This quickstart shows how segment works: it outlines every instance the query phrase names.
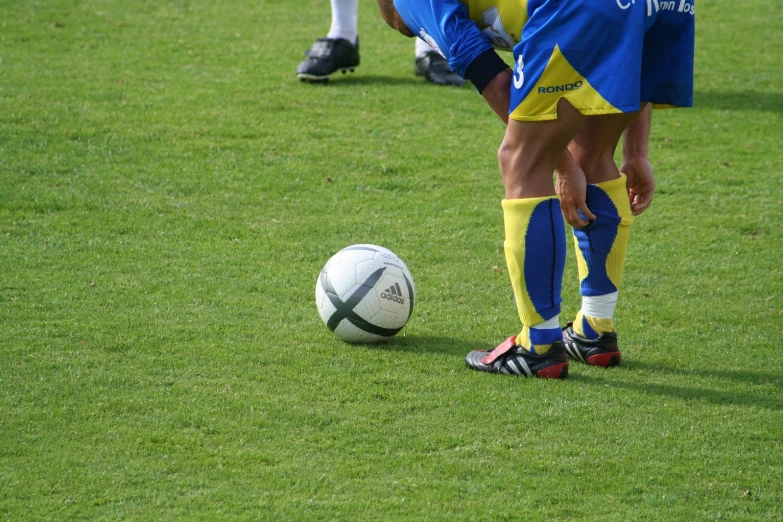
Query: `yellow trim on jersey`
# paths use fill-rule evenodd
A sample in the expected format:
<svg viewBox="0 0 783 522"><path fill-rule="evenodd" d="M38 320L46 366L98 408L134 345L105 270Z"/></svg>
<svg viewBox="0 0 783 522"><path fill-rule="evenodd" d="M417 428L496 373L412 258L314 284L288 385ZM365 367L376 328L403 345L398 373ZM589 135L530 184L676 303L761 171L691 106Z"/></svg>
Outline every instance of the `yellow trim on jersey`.
<svg viewBox="0 0 783 522"><path fill-rule="evenodd" d="M528 19L528 0L460 0L468 9L470 19L477 23L482 32L487 36L494 47L499 50L512 51L514 46L520 42L524 26Z"/></svg>
<svg viewBox="0 0 783 522"><path fill-rule="evenodd" d="M599 94L589 81L575 70L556 45L543 73L528 95L510 114L510 118L519 121L541 121L557 119L557 104L560 98L565 98L583 115L596 115L622 113L623 111L615 107Z"/></svg>

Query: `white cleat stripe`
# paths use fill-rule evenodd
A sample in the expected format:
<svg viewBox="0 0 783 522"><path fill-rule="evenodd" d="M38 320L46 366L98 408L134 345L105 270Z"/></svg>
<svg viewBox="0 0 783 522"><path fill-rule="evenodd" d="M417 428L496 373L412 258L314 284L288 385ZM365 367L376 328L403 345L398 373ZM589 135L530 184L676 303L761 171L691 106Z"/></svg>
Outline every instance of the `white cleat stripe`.
<svg viewBox="0 0 783 522"><path fill-rule="evenodd" d="M527 376L532 376L533 374L526 362L521 357L516 360L520 363L520 364L523 370Z"/></svg>
<svg viewBox="0 0 783 522"><path fill-rule="evenodd" d="M566 346L568 353L574 358L579 360L583 362L586 362L582 354L576 346L572 343L567 343Z"/></svg>

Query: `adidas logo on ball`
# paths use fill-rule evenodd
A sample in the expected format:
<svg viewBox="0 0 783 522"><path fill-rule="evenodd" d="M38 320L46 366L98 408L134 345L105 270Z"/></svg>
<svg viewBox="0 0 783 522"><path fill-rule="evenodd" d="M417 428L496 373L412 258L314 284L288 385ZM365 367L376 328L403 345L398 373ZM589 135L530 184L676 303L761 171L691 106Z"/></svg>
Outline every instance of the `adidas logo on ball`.
<svg viewBox="0 0 783 522"><path fill-rule="evenodd" d="M402 296L402 291L399 284L395 282L395 284L388 288L383 291L380 295L381 298L389 300L400 304L404 304L406 300Z"/></svg>
<svg viewBox="0 0 783 522"><path fill-rule="evenodd" d="M315 295L318 312L325 325L339 338L350 343L372 343L387 340L401 331L411 317L415 301L415 285L411 274L404 262L393 252L380 246L368 244L356 244L342 249L330 258L318 276Z"/></svg>

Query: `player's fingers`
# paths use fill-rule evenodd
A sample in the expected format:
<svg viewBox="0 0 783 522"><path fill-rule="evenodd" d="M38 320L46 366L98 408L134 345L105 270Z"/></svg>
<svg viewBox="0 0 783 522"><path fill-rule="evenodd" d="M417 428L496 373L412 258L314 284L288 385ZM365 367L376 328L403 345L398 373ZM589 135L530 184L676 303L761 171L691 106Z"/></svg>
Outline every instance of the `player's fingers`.
<svg viewBox="0 0 783 522"><path fill-rule="evenodd" d="M641 201L639 195L629 190L628 196L629 194L629 199L632 212L633 215L639 215L643 210Z"/></svg>
<svg viewBox="0 0 783 522"><path fill-rule="evenodd" d="M644 194L634 194L631 204L631 207L633 215L638 215L648 208L652 200L652 194L653 193L649 192Z"/></svg>
<svg viewBox="0 0 783 522"><path fill-rule="evenodd" d="M564 197L560 199L560 204L561 212L566 222L570 224L572 219L570 213L569 205L568 204L565 197Z"/></svg>
<svg viewBox="0 0 783 522"><path fill-rule="evenodd" d="M580 229L587 227L590 223L589 221L582 218L578 213L574 213L571 217L569 224L575 228Z"/></svg>
<svg viewBox="0 0 783 522"><path fill-rule="evenodd" d="M626 188L630 193L631 189L634 185L634 177L633 173L630 169L627 169L619 171L626 176Z"/></svg>
<svg viewBox="0 0 783 522"><path fill-rule="evenodd" d="M578 207L581 212L589 221L593 221L597 219L597 218L590 210L585 201L583 201L579 203Z"/></svg>
<svg viewBox="0 0 783 522"><path fill-rule="evenodd" d="M561 211L565 219L568 220L568 206L565 200L565 198L561 198L560 201L560 205Z"/></svg>
<svg viewBox="0 0 783 522"><path fill-rule="evenodd" d="M589 221L588 221L581 216L578 211L577 206L572 203L567 203L560 206L563 211L563 215L567 223L572 226L576 228L583 228L589 225Z"/></svg>

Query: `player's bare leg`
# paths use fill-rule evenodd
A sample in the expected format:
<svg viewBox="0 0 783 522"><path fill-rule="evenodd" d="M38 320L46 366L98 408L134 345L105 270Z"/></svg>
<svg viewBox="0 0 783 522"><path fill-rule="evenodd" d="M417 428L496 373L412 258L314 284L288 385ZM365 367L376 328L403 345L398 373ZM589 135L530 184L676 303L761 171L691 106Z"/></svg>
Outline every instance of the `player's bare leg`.
<svg viewBox="0 0 783 522"><path fill-rule="evenodd" d="M506 199L532 198L556 195L552 178L553 173L560 163L569 143L589 119L577 111L565 99L561 99L557 106L558 116L557 120L541 121L523 121L509 120L504 138L498 153L498 159L504 186Z"/></svg>
<svg viewBox="0 0 783 522"><path fill-rule="evenodd" d="M570 153L585 175L587 183L594 184L618 178L620 173L614 159L614 155L621 136L625 130L638 116L638 112L595 116L590 117L571 141L568 146Z"/></svg>
<svg viewBox="0 0 783 522"><path fill-rule="evenodd" d="M584 174L587 184L585 192L587 205L595 217L586 229L573 228L582 300L582 306L575 319L564 329L564 339L568 355L575 360L603 367L620 365L621 359L614 324L614 315L620 287L630 227L633 221L626 185L626 177L620 173L614 160L614 154L622 133L636 117L636 113L590 117L568 146L571 156Z"/></svg>
<svg viewBox="0 0 783 522"><path fill-rule="evenodd" d="M568 368L559 321L562 281L566 250L565 226L553 180L553 173L560 163L569 142L587 120L566 101L561 99L558 105L558 119L550 121L524 122L509 120L506 133L498 154L499 163L505 190L505 198L502 203L504 212L506 260L519 314L523 327L519 335L509 338L491 352L475 351L467 355L466 362L472 368L484 371L542 377L562 378L567 375Z"/></svg>

